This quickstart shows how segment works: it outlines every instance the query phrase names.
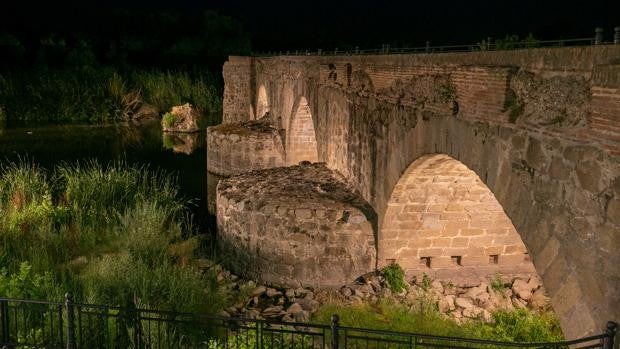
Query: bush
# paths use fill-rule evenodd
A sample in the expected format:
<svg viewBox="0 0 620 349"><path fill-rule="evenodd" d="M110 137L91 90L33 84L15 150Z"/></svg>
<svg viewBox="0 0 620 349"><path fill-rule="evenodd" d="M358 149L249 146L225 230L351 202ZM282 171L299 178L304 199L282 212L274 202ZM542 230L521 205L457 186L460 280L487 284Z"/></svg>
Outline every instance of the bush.
<svg viewBox="0 0 620 349"><path fill-rule="evenodd" d="M167 127L171 127L174 125L175 121L175 117L172 113L168 112L166 112L163 116L163 122Z"/></svg>
<svg viewBox="0 0 620 349"><path fill-rule="evenodd" d="M20 263L19 270L15 273L9 273L7 269L0 269L0 297L9 298L24 299L45 300L52 294L56 300L61 297L62 293L57 284L50 273L41 274L37 274L32 271L32 266L26 262Z"/></svg>
<svg viewBox="0 0 620 349"><path fill-rule="evenodd" d="M197 238L187 238L184 232L191 231L191 219L172 179L162 173L118 163L105 166L92 162L59 165L50 177L37 167L27 162L10 164L1 168L0 175L0 262L5 268L0 275L0 292L10 296L21 295L28 298L58 300L61 295L52 285L74 293L78 301L87 300L111 305L124 306L135 301L146 307L177 310L214 312L229 301L228 295L219 291L214 270L204 272L195 267L195 256L199 243ZM22 292L30 289L41 290L36 292ZM26 281L18 285L11 280Z"/></svg>
<svg viewBox="0 0 620 349"><path fill-rule="evenodd" d="M406 289L407 285L404 279L405 273L401 266L396 263L392 263L381 270L382 273L391 290L394 292L399 293Z"/></svg>

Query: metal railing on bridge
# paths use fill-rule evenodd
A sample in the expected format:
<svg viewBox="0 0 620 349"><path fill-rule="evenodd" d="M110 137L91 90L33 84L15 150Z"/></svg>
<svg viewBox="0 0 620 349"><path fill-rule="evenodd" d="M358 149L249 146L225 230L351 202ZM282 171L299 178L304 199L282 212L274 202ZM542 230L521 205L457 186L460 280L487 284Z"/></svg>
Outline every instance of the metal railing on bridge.
<svg viewBox="0 0 620 349"><path fill-rule="evenodd" d="M381 45L381 48L370 48L362 49L358 47L343 49L336 48L331 50L315 49L311 50L305 49L279 51L257 52L252 55L257 57L272 56L328 56L369 55L402 54L412 54L437 53L488 51L511 50L529 48L581 46L600 45L620 44L620 26L614 28L614 34L613 41L605 41L603 37L603 31L600 27L595 29L594 37L566 39L548 40L528 40L514 41L498 40L494 41L490 38L487 38L478 43L466 45L452 45L432 46L428 40L424 46L414 47L393 47L388 44Z"/></svg>
<svg viewBox="0 0 620 349"><path fill-rule="evenodd" d="M84 349L99 348L209 348L254 349L289 348L293 349L346 348L386 349L399 348L480 348L592 348L613 349L617 323L608 322L606 329L601 334L569 341L548 343L516 343L377 330L340 326L338 316L333 315L331 325L280 322L239 318L220 317L204 314L175 312L74 303L69 295L64 302L35 301L0 298L0 349L50 348Z"/></svg>

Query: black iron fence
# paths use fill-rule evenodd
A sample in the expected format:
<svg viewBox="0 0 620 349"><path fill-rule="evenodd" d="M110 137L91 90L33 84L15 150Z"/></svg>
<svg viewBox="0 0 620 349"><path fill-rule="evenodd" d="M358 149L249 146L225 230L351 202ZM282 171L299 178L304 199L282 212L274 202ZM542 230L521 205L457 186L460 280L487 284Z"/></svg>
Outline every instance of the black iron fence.
<svg viewBox="0 0 620 349"><path fill-rule="evenodd" d="M0 298L0 349L53 348L81 349L102 348L186 348L279 349L360 348L369 349L390 348L543 348L596 348L613 349L617 325L610 321L604 332L598 335L570 341L551 343L515 343L461 338L457 338L356 328L340 326L337 315L333 315L331 325L277 322L249 319L220 317L203 314L171 312L75 303L67 296L64 303Z"/></svg>
<svg viewBox="0 0 620 349"><path fill-rule="evenodd" d="M320 49L304 49L281 51L257 52L252 55L260 57L265 56L331 56L338 55L342 56L353 55L407 54L424 53L464 52L506 50L527 48L546 47L588 46L593 45L620 44L620 26L614 29L613 41L605 41L603 35L603 30L597 27L593 37L549 40L541 40L529 39L511 41L503 40L494 40L490 37L473 44L465 45L449 45L433 46L428 40L424 46L412 47L393 47L388 44L382 45L381 48L368 48L352 47L344 49L335 48L326 50Z"/></svg>

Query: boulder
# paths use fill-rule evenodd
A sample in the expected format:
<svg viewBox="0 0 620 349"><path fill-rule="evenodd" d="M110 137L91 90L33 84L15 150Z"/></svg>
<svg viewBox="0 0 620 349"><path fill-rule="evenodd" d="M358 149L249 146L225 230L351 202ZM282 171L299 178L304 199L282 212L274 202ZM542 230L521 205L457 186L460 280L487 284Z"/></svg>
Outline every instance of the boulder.
<svg viewBox="0 0 620 349"><path fill-rule="evenodd" d="M463 308L465 309L474 307L474 305L471 299L467 298L459 297L455 299L455 303L457 307Z"/></svg>
<svg viewBox="0 0 620 349"><path fill-rule="evenodd" d="M265 286L257 286L259 287L255 288L251 294L251 297L257 297L263 295L266 291L267 290Z"/></svg>
<svg viewBox="0 0 620 349"><path fill-rule="evenodd" d="M283 307L281 306L273 306L267 308L262 311L262 315L266 317L273 317L281 315L283 315Z"/></svg>
<svg viewBox="0 0 620 349"><path fill-rule="evenodd" d="M352 291L350 288L345 286L340 289L340 293L345 297L347 297L351 296L353 292Z"/></svg>
<svg viewBox="0 0 620 349"><path fill-rule="evenodd" d="M514 294L518 295L518 297L524 300L528 300L531 298L532 294L532 288L530 284L521 279L517 279L513 282L512 289L514 293Z"/></svg>
<svg viewBox="0 0 620 349"><path fill-rule="evenodd" d="M162 119L162 127L164 132L196 132L204 129L204 115L198 110L188 103L183 105L173 107L169 113L166 113Z"/></svg>
<svg viewBox="0 0 620 349"><path fill-rule="evenodd" d="M308 322L310 319L310 315L307 311L303 311L303 310L299 312L298 312L293 315L294 317L295 322L302 323Z"/></svg>
<svg viewBox="0 0 620 349"><path fill-rule="evenodd" d="M479 317L483 314L484 310L483 309L478 307L472 306L473 307L465 308L464 308L462 312L463 316L469 318L474 319Z"/></svg>
<svg viewBox="0 0 620 349"><path fill-rule="evenodd" d="M290 305L286 311L288 313L293 315L299 312L303 311L303 310L302 306L298 303L294 303Z"/></svg>
<svg viewBox="0 0 620 349"><path fill-rule="evenodd" d="M548 307L549 303L549 297L547 297L543 288L539 288L539 289L535 291L530 300L530 305L533 309L538 310L544 309Z"/></svg>
<svg viewBox="0 0 620 349"><path fill-rule="evenodd" d="M439 300L438 304L438 308L439 312L443 313L447 313L455 309L455 296L451 295L447 295Z"/></svg>
<svg viewBox="0 0 620 349"><path fill-rule="evenodd" d="M443 285L439 280L436 280L431 283L431 290L437 293L438 294L443 294L444 290L444 286Z"/></svg>
<svg viewBox="0 0 620 349"><path fill-rule="evenodd" d="M279 291L273 288L267 288L267 289L265 292L266 296L270 298L274 298L282 295L282 292Z"/></svg>
<svg viewBox="0 0 620 349"><path fill-rule="evenodd" d="M319 306L319 302L313 299L309 299L305 298L298 301L298 302L304 310L314 313L318 308Z"/></svg>

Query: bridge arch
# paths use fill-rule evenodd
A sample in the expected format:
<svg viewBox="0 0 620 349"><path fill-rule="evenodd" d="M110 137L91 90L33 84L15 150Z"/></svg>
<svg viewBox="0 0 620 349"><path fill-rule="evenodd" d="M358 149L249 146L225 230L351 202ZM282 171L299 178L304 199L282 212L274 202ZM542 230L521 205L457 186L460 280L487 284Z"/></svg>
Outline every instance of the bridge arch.
<svg viewBox="0 0 620 349"><path fill-rule="evenodd" d="M456 159L475 172L494 195L518 231L544 284L566 336L572 338L598 332L606 321L620 319L619 264L620 230L620 148L617 129L613 124L619 102L620 86L616 77L619 67L613 64L620 56L620 47L591 47L429 55L242 58L232 59L225 67L224 120L232 122L244 115L248 104L254 101L257 81L275 89L269 93L273 115L282 116L287 141L291 140L290 119L297 109L299 96L305 96L310 105L320 158L329 168L340 172L373 207L381 225L393 190L401 176L414 161L425 154L442 153ZM421 90L401 83L419 77L430 77L438 74L447 77L451 84L437 84L434 79L422 79ZM333 66L341 77L346 77L349 70L351 83L329 80ZM453 110L450 100L458 104L458 110Z"/></svg>
<svg viewBox="0 0 620 349"><path fill-rule="evenodd" d="M462 280L476 280L480 277L489 277L499 272L504 275L535 274L535 270L530 260L526 248L512 223L493 194L475 173L459 161L445 154L426 154L413 161L403 173L392 192L382 222L378 249L380 266L396 262L404 268L408 276L421 277L425 274L437 279Z"/></svg>
<svg viewBox="0 0 620 349"><path fill-rule="evenodd" d="M259 119L263 117L264 115L270 111L270 107L268 98L265 86L261 84L259 87L257 95L256 108L256 112L255 119Z"/></svg>
<svg viewBox="0 0 620 349"><path fill-rule="evenodd" d="M286 143L286 161L287 165L293 165L303 161L318 162L318 151L314 123L312 113L306 97L300 96L294 104L292 113L287 130Z"/></svg>

